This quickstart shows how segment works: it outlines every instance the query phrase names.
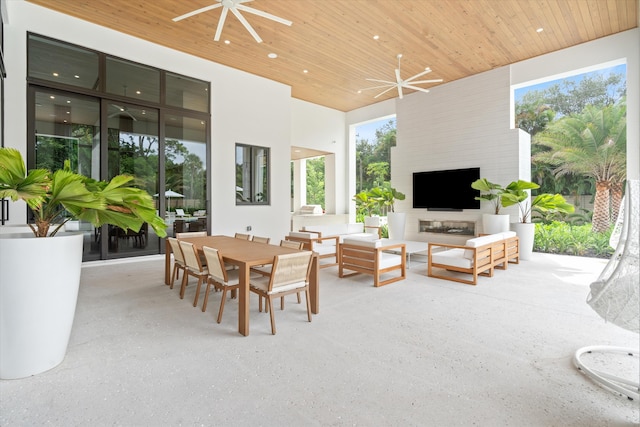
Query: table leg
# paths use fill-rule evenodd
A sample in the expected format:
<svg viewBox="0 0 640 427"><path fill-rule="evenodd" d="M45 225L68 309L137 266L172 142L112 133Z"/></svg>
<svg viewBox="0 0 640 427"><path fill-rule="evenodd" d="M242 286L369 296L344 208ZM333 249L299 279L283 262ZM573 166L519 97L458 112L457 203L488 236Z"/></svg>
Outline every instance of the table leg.
<svg viewBox="0 0 640 427"><path fill-rule="evenodd" d="M243 263L238 265L239 269L239 322L238 326L240 335L249 336L249 304L250 296L249 285L250 269L249 265Z"/></svg>
<svg viewBox="0 0 640 427"><path fill-rule="evenodd" d="M171 277L170 278L171 272L171 247L169 243L168 239L165 239L165 283L166 285L170 285Z"/></svg>
<svg viewBox="0 0 640 427"><path fill-rule="evenodd" d="M309 285L310 302L311 308L312 313L317 314L319 313L319 259L316 253L312 258L312 265L310 274Z"/></svg>

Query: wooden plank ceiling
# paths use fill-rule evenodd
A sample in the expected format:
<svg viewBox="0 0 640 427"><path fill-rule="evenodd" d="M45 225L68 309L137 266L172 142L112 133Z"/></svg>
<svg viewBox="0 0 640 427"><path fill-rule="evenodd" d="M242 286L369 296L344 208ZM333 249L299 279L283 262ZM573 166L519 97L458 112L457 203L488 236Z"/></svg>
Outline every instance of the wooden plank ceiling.
<svg viewBox="0 0 640 427"><path fill-rule="evenodd" d="M550 52L634 28L638 25L638 0L256 0L244 5L292 21L291 27L248 12L241 13L264 41L258 44L233 13L228 13L219 42L213 41L221 11L220 7L174 23L173 18L197 9L214 4L221 0L27 0L34 3L146 40L289 85L295 98L343 111L347 111L399 96L395 89L375 98L383 89L359 90L377 85L365 79L395 80L395 69L398 65L397 55L402 53L401 76L403 80L430 67L433 71L420 79L443 79L445 83ZM267 58L268 53L278 54L276 59ZM419 85L428 88L441 83ZM404 94L413 92L404 88Z"/></svg>

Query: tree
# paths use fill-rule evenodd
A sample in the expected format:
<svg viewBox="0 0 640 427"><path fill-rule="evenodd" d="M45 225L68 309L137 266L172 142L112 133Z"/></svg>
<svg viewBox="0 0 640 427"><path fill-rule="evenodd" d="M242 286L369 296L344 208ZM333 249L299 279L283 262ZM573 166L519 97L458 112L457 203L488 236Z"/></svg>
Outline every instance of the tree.
<svg viewBox="0 0 640 427"><path fill-rule="evenodd" d="M621 194L622 183L626 177L626 105L624 101L617 105L600 109L594 106L587 106L582 113L565 117L549 125L546 130L537 134L533 142L537 145L547 148L534 157L534 162L543 162L554 167L553 172L556 177L569 175L588 176L594 179L596 188L592 228L593 232L603 232L609 228L619 207L618 194L614 193L620 189ZM610 197L614 192L613 201Z"/></svg>
<svg viewBox="0 0 640 427"><path fill-rule="evenodd" d="M307 195L306 193L307 204L312 204L321 205L324 209L325 205L325 157L317 157L319 158L308 159L306 160L307 184Z"/></svg>

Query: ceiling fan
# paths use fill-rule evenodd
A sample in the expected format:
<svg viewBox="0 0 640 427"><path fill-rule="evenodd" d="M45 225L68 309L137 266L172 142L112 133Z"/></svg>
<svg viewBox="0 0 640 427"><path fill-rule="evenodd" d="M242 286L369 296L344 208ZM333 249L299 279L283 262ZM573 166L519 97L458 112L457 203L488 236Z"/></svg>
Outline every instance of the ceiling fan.
<svg viewBox="0 0 640 427"><path fill-rule="evenodd" d="M396 81L391 81L376 79L371 79L367 78L368 81L383 83L382 85L370 87L362 90L387 88L373 98L376 98L397 87L398 94L400 99L404 98L402 88L411 89L428 93L430 90L416 86L416 84L433 83L442 82L444 79L422 80L417 81L416 79L432 71L428 66L425 70L407 79L402 80L400 74L400 61L402 57L402 53L397 55L398 63L398 68L395 69L395 75Z"/></svg>
<svg viewBox="0 0 640 427"><path fill-rule="evenodd" d="M134 121L137 121L136 117L131 113L130 113L126 107L123 107L115 104L111 104L111 106L116 108L115 112L108 115L108 118L119 117L123 115L126 115Z"/></svg>
<svg viewBox="0 0 640 427"><path fill-rule="evenodd" d="M222 12L219 19L214 39L214 41L219 41L224 23L229 10L230 10L249 32L259 44L263 41L246 19L241 13L241 11L254 14L283 24L289 26L293 25L291 21L273 15L241 4L254 0L216 0L218 3L198 9L172 19L175 22L217 8L222 7Z"/></svg>

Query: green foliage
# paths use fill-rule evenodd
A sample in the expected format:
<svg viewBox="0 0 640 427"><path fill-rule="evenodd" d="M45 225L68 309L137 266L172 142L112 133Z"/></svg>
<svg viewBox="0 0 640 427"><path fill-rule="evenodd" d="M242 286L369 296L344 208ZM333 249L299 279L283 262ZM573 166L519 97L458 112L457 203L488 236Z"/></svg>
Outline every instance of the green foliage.
<svg viewBox="0 0 640 427"><path fill-rule="evenodd" d="M360 139L356 141L356 188L358 192L380 186L390 181L391 174L390 153L390 149L396 145L396 131L395 120L390 120L376 130L376 141L371 141L364 139Z"/></svg>
<svg viewBox="0 0 640 427"><path fill-rule="evenodd" d="M407 196L386 184L385 186L377 187L367 191L362 191L355 195L353 200L356 201L357 210L356 215L366 216L370 216L375 214L380 215L386 215L387 212L394 212L395 204L395 200L404 200Z"/></svg>
<svg viewBox="0 0 640 427"><path fill-rule="evenodd" d="M36 224L30 226L37 237L54 236L65 222L73 218L87 221L98 227L104 224L112 224L127 230L139 231L143 223L149 223L160 237L166 237L166 223L155 212L155 204L152 198L146 191L127 185L134 179L130 175L118 175L109 181L98 181L76 173L71 170L69 161L64 161L64 168L54 172L44 169L35 169L27 172L25 164L19 151L11 148L0 148L0 198L8 197L15 201L20 199L25 201L33 212ZM58 221L59 225L50 234L49 227Z"/></svg>
<svg viewBox="0 0 640 427"><path fill-rule="evenodd" d="M518 180L510 183L504 190L501 196L501 203L503 207L508 207L515 204L518 204L520 211L521 222L525 223L529 222L532 211L546 215L556 213L560 213L565 214L574 212L574 206L568 203L561 194L550 194L544 193L536 195L530 203L528 202L529 198L529 194L526 190L533 190L539 188L538 184L522 180Z"/></svg>
<svg viewBox="0 0 640 427"><path fill-rule="evenodd" d="M610 257L615 250L609 246L609 239L611 234L612 228L605 232L601 233L596 233L592 232L590 224L578 225L572 225L566 222L554 221L547 224L539 223L535 224L534 250L540 252L581 256L588 256L606 258Z"/></svg>
<svg viewBox="0 0 640 427"><path fill-rule="evenodd" d="M321 205L324 210L325 204L325 157L318 157L320 158L308 159L306 161L306 171L307 175L306 179L307 189L306 196L307 204L312 204Z"/></svg>
<svg viewBox="0 0 640 427"><path fill-rule="evenodd" d="M474 198L477 200L482 201L487 201L492 203L495 215L499 214L502 205L501 201L501 197L505 190L501 185L493 183L489 181L485 178L480 178L472 183L471 187L481 192L480 196Z"/></svg>

